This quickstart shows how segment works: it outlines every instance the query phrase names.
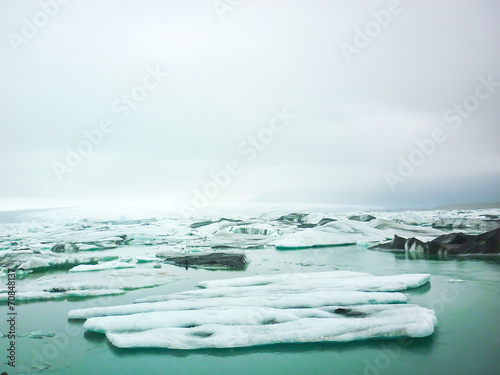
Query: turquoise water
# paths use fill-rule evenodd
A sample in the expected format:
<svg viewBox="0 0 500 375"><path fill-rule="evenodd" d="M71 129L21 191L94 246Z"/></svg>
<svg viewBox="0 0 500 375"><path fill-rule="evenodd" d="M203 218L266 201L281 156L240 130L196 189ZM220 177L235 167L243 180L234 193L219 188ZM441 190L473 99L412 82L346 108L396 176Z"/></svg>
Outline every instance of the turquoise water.
<svg viewBox="0 0 500 375"><path fill-rule="evenodd" d="M18 306L18 333L22 334L31 331L54 331L56 337L40 339L17 338L17 367L15 372L2 365L9 373L76 374L324 374L500 374L499 338L500 334L500 289L498 285L500 277L500 264L496 258L440 260L408 259L404 256L372 251L354 246L343 247L284 251L269 249L246 251L251 263L245 271L237 272L197 270L186 270L172 266L165 267L185 279L156 288L138 290L119 296L83 300L31 303ZM325 271L334 269L360 271L383 275L403 273L432 273L431 284L409 292L410 302L436 310L439 326L433 337L421 339L364 341L342 344L289 344L237 349L185 351L161 350L120 350L111 346L102 335L85 333L80 322L69 322L66 317L68 311L77 308L122 304L132 302L135 298L190 289L201 280L272 273ZM5 337L0 339L4 362L7 342ZM43 370L22 371L33 366L47 368ZM6 317L6 305L1 305L1 316Z"/></svg>

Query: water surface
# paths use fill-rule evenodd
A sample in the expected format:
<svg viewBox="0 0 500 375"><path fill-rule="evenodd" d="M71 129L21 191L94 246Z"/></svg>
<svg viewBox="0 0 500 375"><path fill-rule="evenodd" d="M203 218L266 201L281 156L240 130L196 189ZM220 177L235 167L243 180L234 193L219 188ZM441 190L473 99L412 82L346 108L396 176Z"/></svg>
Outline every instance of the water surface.
<svg viewBox="0 0 500 375"><path fill-rule="evenodd" d="M120 296L81 300L30 303L18 306L18 332L22 334L31 331L54 331L57 335L52 338L37 339L19 338L17 342L17 373L67 374L269 374L498 374L500 363L498 348L500 333L500 290L499 285L500 265L497 258L440 260L408 259L403 255L371 251L355 246L287 251L277 251L272 248L246 251L251 262L247 270L235 272L185 269L167 265L163 267L186 279L155 288L136 290ZM434 336L422 339L390 340L377 340L347 343L273 345L238 349L182 351L176 350L126 350L113 348L101 334L84 333L81 321L68 321L66 315L70 309L131 303L136 298L191 289L201 280L274 273L327 271L336 269L365 272L381 275L405 273L432 273L431 284L408 292L410 302L436 310L439 324ZM6 352L7 339L1 337L2 353ZM1 305L2 316L6 316L6 305ZM25 371L33 366L47 369Z"/></svg>

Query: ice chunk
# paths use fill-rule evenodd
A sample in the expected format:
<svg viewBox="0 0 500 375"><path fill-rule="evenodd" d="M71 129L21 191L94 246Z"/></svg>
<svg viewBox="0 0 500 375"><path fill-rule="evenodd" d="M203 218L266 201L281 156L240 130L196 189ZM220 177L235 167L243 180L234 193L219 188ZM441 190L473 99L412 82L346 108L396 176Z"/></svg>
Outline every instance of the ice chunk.
<svg viewBox="0 0 500 375"><path fill-rule="evenodd" d="M198 286L203 288L226 287L233 287L250 286L265 285L280 282L287 282L294 281L296 282L304 280L317 280L330 279L347 278L371 276L370 274L350 271L331 271L329 272L299 273L291 273L268 275L259 275L246 277L205 281L198 283Z"/></svg>
<svg viewBox="0 0 500 375"><path fill-rule="evenodd" d="M366 273L347 271L331 271L327 272L301 273L294 273L271 275L260 275L247 277L217 280L206 281L198 283L198 287L207 288L234 287L276 285L283 289L289 286L302 289L302 284L307 284L307 288L315 288L323 286L334 288L339 287L345 290L365 290L366 286L371 289L389 288L392 291L404 290L408 288L415 288L426 284L430 279L430 274L409 274L385 276L376 276Z"/></svg>
<svg viewBox="0 0 500 375"><path fill-rule="evenodd" d="M441 230L433 228L414 225L410 225L402 223L393 222L382 219L376 219L367 224L374 228L385 231L388 237L391 238L395 235L402 236L409 236L416 237L420 239L427 239L436 237L443 234Z"/></svg>
<svg viewBox="0 0 500 375"><path fill-rule="evenodd" d="M155 302L145 302L128 305L73 310L67 315L71 319L88 319L84 325L85 329L106 334L112 344L120 348L153 347L177 349L222 348L287 343L345 341L359 340L382 337L423 337L432 334L437 323L434 312L416 305L406 305L407 297L401 293L383 292L378 290L401 290L421 286L429 281L430 275L420 274L381 276L345 271L316 273L269 275L200 282L203 289L176 293L161 297L165 301Z"/></svg>
<svg viewBox="0 0 500 375"><path fill-rule="evenodd" d="M67 296L63 293L52 292L42 291L18 291L16 294L16 300L21 301L33 301L44 300L61 299ZM0 302L4 302L8 300L8 293L4 291L0 291Z"/></svg>
<svg viewBox="0 0 500 375"><path fill-rule="evenodd" d="M47 269L50 268L55 265L55 263L50 261L49 260L37 257L34 257L20 264L18 268L25 270Z"/></svg>
<svg viewBox="0 0 500 375"><path fill-rule="evenodd" d="M391 306L380 311L369 310L365 311L360 307L358 311L363 317L351 317L326 311L311 311L303 315L318 315L318 317L302 317L291 312L282 312L279 316L268 310L254 310L250 308L245 312L237 310L221 312L221 316L216 315L211 319L205 315L201 321L219 321L222 315L229 316L237 324L215 323L203 323L191 328L171 327L171 323L167 321L167 327L146 330L130 333L106 333L107 337L113 345L122 348L159 348L182 349L217 348L227 348L286 343L327 342L341 342L374 338L407 337L424 337L433 334L436 321L435 314L430 310L412 305L395 307ZM253 310L253 320L244 318L237 314L252 313ZM140 324L133 316L128 318ZM260 324L250 324L258 319ZM285 320L277 323L276 318Z"/></svg>
<svg viewBox="0 0 500 375"><path fill-rule="evenodd" d="M134 266L135 265L120 261L118 262L106 262L101 264L93 265L81 265L74 267L69 270L69 272L83 272L98 271L111 269L130 268L134 268Z"/></svg>
<svg viewBox="0 0 500 375"><path fill-rule="evenodd" d="M18 336L20 337L24 337L34 339L42 339L48 337L53 337L55 336L55 332L50 332L36 331L32 331L25 335L22 334Z"/></svg>
<svg viewBox="0 0 500 375"><path fill-rule="evenodd" d="M131 290L162 285L178 280L178 278L168 272L161 269L140 269L130 268L109 271L97 274L76 272L51 276L44 276L25 284L19 286L16 295L16 299L28 301L31 300L46 300L70 297L81 298L108 295L124 294L129 290ZM2 290L0 293L0 301L6 301L8 297L8 290Z"/></svg>
<svg viewBox="0 0 500 375"><path fill-rule="evenodd" d="M387 315L395 311L399 314L421 312L421 308L415 305L361 305L347 309L342 307L332 305L318 308L290 308L286 309L263 307L227 307L223 309L209 309L189 310L183 311L181 315L176 311L166 311L117 316L97 317L88 319L84 325L85 329L99 333L118 332L143 331L158 328L184 328L208 324L227 325L261 325L282 323L302 319L325 318L340 319L369 317L376 314Z"/></svg>
<svg viewBox="0 0 500 375"><path fill-rule="evenodd" d="M5 253L0 256L0 267L5 268L9 268L35 272L58 269L68 269L83 263L89 264L97 262L97 258L72 254L57 254L49 252L35 252L30 250L28 251L14 251Z"/></svg>
<svg viewBox="0 0 500 375"><path fill-rule="evenodd" d="M161 311L180 311L217 308L222 306L229 307L239 307L252 306L256 308L267 307L286 309L305 307L342 306L368 304L394 304L407 302L407 297L400 293L380 293L352 291L315 291L317 292L293 293L289 294L281 293L254 296L244 295L229 297L208 297L204 298L197 296L190 298L180 298L179 294L173 294L165 297L164 302L144 302L127 305L71 310L68 314L69 319L85 319L93 317L120 315L127 315L139 313Z"/></svg>
<svg viewBox="0 0 500 375"><path fill-rule="evenodd" d="M444 218L441 218L432 223L432 228L458 229L473 229L483 231L489 231L500 227L500 221L498 218L494 219L477 218L457 217L448 217Z"/></svg>
<svg viewBox="0 0 500 375"><path fill-rule="evenodd" d="M366 223L347 220L338 220L326 224L322 226L303 230L292 234L283 236L274 242L277 249L286 249L303 248L325 246L332 246L354 244L361 240L370 241L382 241L389 238L385 232L371 227Z"/></svg>

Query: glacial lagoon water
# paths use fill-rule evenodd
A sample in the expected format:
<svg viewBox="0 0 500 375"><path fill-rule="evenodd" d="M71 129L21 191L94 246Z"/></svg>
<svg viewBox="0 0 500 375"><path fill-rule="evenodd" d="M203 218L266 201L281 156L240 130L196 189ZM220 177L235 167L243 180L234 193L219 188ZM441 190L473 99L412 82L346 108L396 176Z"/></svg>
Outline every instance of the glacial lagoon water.
<svg viewBox="0 0 500 375"><path fill-rule="evenodd" d="M17 339L17 362L15 371L3 365L7 373L76 374L300 374L498 374L500 367L499 345L500 339L500 263L496 257L478 259L462 258L442 260L410 259L404 255L372 251L360 246L341 246L299 250L278 251L273 248L246 250L251 263L245 271L210 271L198 269L185 269L167 265L162 267L183 278L177 282L153 288L132 291L124 295L81 300L34 302L17 306L18 318L17 332L22 335L32 331L55 332L56 336L39 339L23 337ZM103 335L85 332L80 321L67 321L67 312L73 309L97 306L107 306L130 303L138 298L192 289L201 280L290 272L316 272L336 269L365 272L380 275L408 273L428 273L432 275L430 284L408 292L409 302L435 310L438 318L438 328L431 337L420 339L363 341L348 343L275 345L236 349L183 351L177 350L125 350L112 347ZM7 350L7 340L4 336L0 341L3 357ZM7 306L1 305L1 316L5 318Z"/></svg>

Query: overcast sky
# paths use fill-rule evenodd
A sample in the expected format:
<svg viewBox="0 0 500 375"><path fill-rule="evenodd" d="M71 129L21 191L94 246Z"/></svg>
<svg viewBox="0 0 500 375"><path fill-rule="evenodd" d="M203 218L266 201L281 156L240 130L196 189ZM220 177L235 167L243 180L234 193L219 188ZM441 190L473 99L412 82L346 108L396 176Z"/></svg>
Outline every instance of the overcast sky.
<svg viewBox="0 0 500 375"><path fill-rule="evenodd" d="M385 1L295 0L176 0L138 0L32 1L0 0L0 202L1 208L26 207L36 200L73 202L121 200L127 202L157 200L197 206L222 201L266 201L328 203L410 207L452 203L500 201L500 2L495 0ZM94 136L92 145L85 134Z"/></svg>

